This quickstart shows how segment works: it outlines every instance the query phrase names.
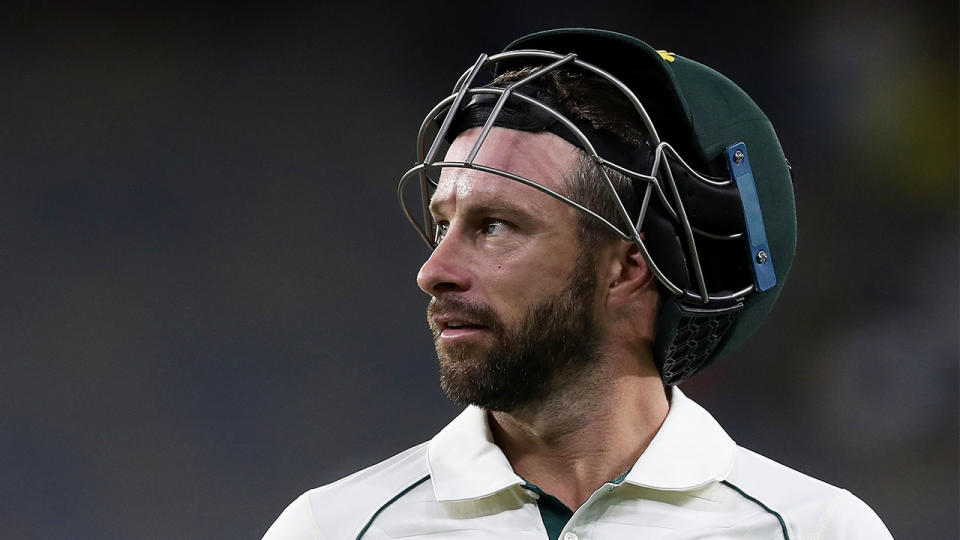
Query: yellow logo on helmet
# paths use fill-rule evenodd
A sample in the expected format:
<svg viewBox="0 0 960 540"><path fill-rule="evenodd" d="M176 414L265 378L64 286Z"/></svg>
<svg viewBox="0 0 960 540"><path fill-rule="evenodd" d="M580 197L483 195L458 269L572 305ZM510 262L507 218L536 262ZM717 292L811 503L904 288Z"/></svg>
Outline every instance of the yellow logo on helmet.
<svg viewBox="0 0 960 540"><path fill-rule="evenodd" d="M674 62L675 60L675 53L666 51L667 50L659 50L657 51L663 59L669 62Z"/></svg>

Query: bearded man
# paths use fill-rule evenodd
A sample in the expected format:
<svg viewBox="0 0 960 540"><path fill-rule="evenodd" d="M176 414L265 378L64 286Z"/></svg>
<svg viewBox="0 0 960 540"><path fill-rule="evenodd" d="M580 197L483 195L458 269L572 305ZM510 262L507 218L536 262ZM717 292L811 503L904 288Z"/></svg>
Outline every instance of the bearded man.
<svg viewBox="0 0 960 540"><path fill-rule="evenodd" d="M713 418L675 386L747 339L770 310L789 272L795 245L795 215L790 171L769 121L743 91L710 68L618 33L578 29L547 31L522 38L498 55L482 58L457 82L454 92L429 113L420 132L418 164L401 179L401 189L418 178L423 198L422 224L406 206L404 210L433 251L417 276L418 285L429 295L428 320L434 335L444 392L466 409L432 440L332 484L309 491L292 503L267 532L265 539L420 538L577 539L598 538L883 539L891 536L874 512L855 496L737 446Z"/></svg>

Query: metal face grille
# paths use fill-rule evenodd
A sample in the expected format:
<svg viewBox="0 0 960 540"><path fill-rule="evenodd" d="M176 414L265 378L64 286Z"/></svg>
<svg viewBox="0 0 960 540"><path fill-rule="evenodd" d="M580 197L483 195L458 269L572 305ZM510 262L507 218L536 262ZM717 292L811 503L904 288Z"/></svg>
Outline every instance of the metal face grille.
<svg viewBox="0 0 960 540"><path fill-rule="evenodd" d="M731 179L713 179L699 173L683 160L670 144L660 139L648 114L633 91L609 73L598 67L578 59L575 54L562 55L547 51L520 50L502 53L489 57L482 54L473 67L465 72L454 87L454 92L435 106L424 119L418 135L416 164L402 177L398 187L398 197L408 219L431 249L436 246L436 227L428 208L431 195L437 184L440 171L446 168L474 169L522 183L560 200L599 221L622 239L636 244L650 269L664 288L672 295L685 301L700 306L727 305L741 300L755 291L753 284L732 290L708 291L695 236L735 240L744 233L720 235L698 229L691 224L671 168L672 162L697 182L715 186L732 185ZM506 171L484 166L473 161L508 100L521 102L553 117L575 136L584 152L598 164L605 184L616 202L617 210L626 226L624 231L592 210L531 180ZM654 159L650 170L634 171L598 154L590 140L573 122L558 111L518 91L523 86L562 66L582 70L605 79L618 89L634 108L646 129L654 146ZM651 255L640 233L648 206L655 196L672 221L678 224L685 257L692 270L692 287L679 284L665 274ZM463 104L472 97L485 94L496 96L497 101L466 159L462 161L446 161L441 155L441 146ZM482 81L475 81L484 69L501 61L519 59L543 65L527 76L503 88L486 87ZM618 172L644 185L639 216L635 221L629 216L610 179L608 170ZM420 203L408 205L404 192L404 185L413 184L419 184ZM431 142L428 134L435 126L437 131ZM417 206L421 215L419 219L415 216ZM731 244L738 250L740 243Z"/></svg>

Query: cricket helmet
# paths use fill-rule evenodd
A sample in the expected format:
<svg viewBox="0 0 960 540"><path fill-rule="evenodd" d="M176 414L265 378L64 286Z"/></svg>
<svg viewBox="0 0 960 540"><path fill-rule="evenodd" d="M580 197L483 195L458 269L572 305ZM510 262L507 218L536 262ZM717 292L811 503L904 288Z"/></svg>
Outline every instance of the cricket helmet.
<svg viewBox="0 0 960 540"><path fill-rule="evenodd" d="M791 170L769 119L743 90L713 69L674 53L657 50L636 38L609 31L589 29L558 29L531 34L515 41L499 54L483 56L457 80L452 93L431 109L420 128L417 144L417 163L401 179L397 192L405 214L431 248L436 247L438 229L429 212L428 203L443 168L454 167L479 170L520 182L577 208L621 238L635 243L660 285L662 300L657 320L653 354L664 384L677 384L743 343L762 324L780 294L795 255L796 217ZM473 161L493 125L529 131L550 131L573 143L595 162L619 214L612 220L551 189L507 171L487 167ZM646 136L643 144L629 143L568 113L563 100L544 92L538 83L547 73L559 69L580 71L606 80L621 93ZM470 154L464 161L444 161L442 149L460 132L482 125ZM630 180L635 204L625 204L611 180L611 173ZM499 85L493 81L501 73L526 67L523 78ZM409 204L405 188L415 180L419 186L420 203Z"/></svg>

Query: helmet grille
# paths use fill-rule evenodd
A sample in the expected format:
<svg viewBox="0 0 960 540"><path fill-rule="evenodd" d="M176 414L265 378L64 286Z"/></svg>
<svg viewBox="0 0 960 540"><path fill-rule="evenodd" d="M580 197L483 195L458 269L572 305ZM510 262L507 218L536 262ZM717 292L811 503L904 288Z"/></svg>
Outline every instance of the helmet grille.
<svg viewBox="0 0 960 540"><path fill-rule="evenodd" d="M676 384L690 377L702 368L736 319L740 306L720 311L690 311L679 305L676 313L678 320L674 330L666 336L658 336L658 339L666 337L666 343L658 343L658 348L664 352L658 358L658 366L664 383L668 385Z"/></svg>

